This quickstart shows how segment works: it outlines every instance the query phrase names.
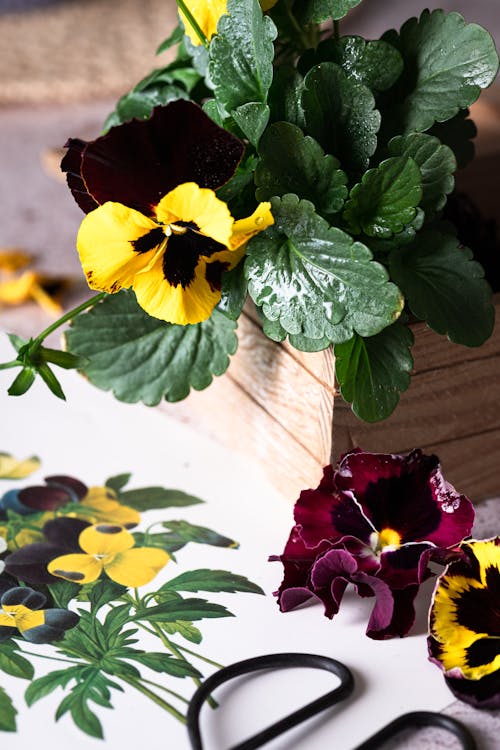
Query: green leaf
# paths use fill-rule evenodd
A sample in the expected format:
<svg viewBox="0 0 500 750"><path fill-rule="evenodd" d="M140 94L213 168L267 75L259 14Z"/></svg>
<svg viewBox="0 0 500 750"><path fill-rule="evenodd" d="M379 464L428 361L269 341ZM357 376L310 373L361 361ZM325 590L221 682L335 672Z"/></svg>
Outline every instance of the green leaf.
<svg viewBox="0 0 500 750"><path fill-rule="evenodd" d="M158 47L155 54L158 55L174 46L178 44L183 40L184 36L184 29L179 25L177 25L172 32Z"/></svg>
<svg viewBox="0 0 500 750"><path fill-rule="evenodd" d="M171 521L166 521L162 523L162 527L174 532L178 537L186 542L193 542L226 548L238 548L238 543L233 540L210 529L205 527L191 524L185 520L178 521L175 520Z"/></svg>
<svg viewBox="0 0 500 750"><path fill-rule="evenodd" d="M18 352L29 344L29 341L17 335L18 334L8 333L7 336L14 349Z"/></svg>
<svg viewBox="0 0 500 750"><path fill-rule="evenodd" d="M4 688L0 687L0 731L13 732L17 731L16 722L17 709L14 706L12 700L5 691Z"/></svg>
<svg viewBox="0 0 500 750"><path fill-rule="evenodd" d="M341 67L346 76L366 86L373 91L384 91L394 85L401 74L403 69L403 59L398 50L390 44L381 40L368 41L359 36L346 36L339 39L330 38L321 42L315 50L307 50L299 61L299 70L305 75L310 68L322 62L333 62Z"/></svg>
<svg viewBox="0 0 500 750"><path fill-rule="evenodd" d="M200 504L204 502L202 499L179 490L153 486L132 490L125 491L120 493L120 499L123 504L131 507L140 512L144 512L148 510L175 507L183 507Z"/></svg>
<svg viewBox="0 0 500 750"><path fill-rule="evenodd" d="M304 135L297 126L284 122L279 122L270 126L264 134L259 145L261 160L258 164L255 172L256 196L259 201L269 200L272 196L281 196L287 193L293 193L312 202L319 213L329 214L339 212L347 195L347 176L339 167L339 161L332 155L325 155L321 147L313 138Z"/></svg>
<svg viewBox="0 0 500 750"><path fill-rule="evenodd" d="M54 364L64 369L76 369L80 368L85 364L85 360L70 353L60 350L56 350L44 347L40 347L40 356L42 361Z"/></svg>
<svg viewBox="0 0 500 750"><path fill-rule="evenodd" d="M402 231L405 226L414 220L422 195L421 174L418 166L414 160L408 156L398 156L387 159L374 169L368 170L363 176L362 181L352 188L343 216L354 234L364 233L369 236L387 238Z"/></svg>
<svg viewBox="0 0 500 750"><path fill-rule="evenodd" d="M343 168L348 172L361 173L367 168L370 157L374 154L377 144L377 133L380 126L380 114L375 108L375 100L370 90L365 86L347 77L341 67L333 63L322 63L309 71L304 80L304 90L301 98L307 133L315 138L327 153L335 155L340 161Z"/></svg>
<svg viewBox="0 0 500 750"><path fill-rule="evenodd" d="M276 28L269 16L263 16L258 0L227 0L227 15L223 15L218 24L218 34L212 39L209 50L209 73L216 97L229 113L248 103L257 102L266 103L268 91L272 81L274 52L273 41L276 36Z"/></svg>
<svg viewBox="0 0 500 750"><path fill-rule="evenodd" d="M457 163L453 152L448 146L444 145L435 137L427 134L415 133L406 136L398 136L392 139L389 144L389 152L392 156L411 157L416 163L420 171L422 183L422 199L420 203L428 218L443 208L446 203L447 195L454 189L454 179L453 175L457 167Z"/></svg>
<svg viewBox="0 0 500 750"><path fill-rule="evenodd" d="M426 131L437 121L445 121L455 116L459 110L470 106L478 97L482 88L489 86L495 78L498 68L498 57L493 40L488 32L477 24L467 24L461 15L454 12L446 14L441 10L424 10L419 18L410 18L401 29L399 35L393 30L382 37L400 50L406 66L392 98L395 103L389 116L400 124L395 132L407 134L411 131Z"/></svg>
<svg viewBox="0 0 500 750"><path fill-rule="evenodd" d="M309 338L301 334L290 334L288 338L291 345L298 350L306 352L314 352L321 351L329 347L331 342L327 337L316 339ZM272 340L278 342L284 341L287 336L287 332L281 325L279 320L273 321L266 318L260 309L262 327L264 334Z"/></svg>
<svg viewBox="0 0 500 750"><path fill-rule="evenodd" d="M222 276L222 296L217 309L231 320L237 320L242 312L247 296L247 284L244 272L244 263L240 262L236 267Z"/></svg>
<svg viewBox="0 0 500 750"><path fill-rule="evenodd" d="M302 107L301 99L303 88L303 77L297 72L296 68L288 65L282 65L275 70L273 81L269 91L268 102L271 112L270 118L271 122L280 121L286 121L304 129L304 115Z"/></svg>
<svg viewBox="0 0 500 750"><path fill-rule="evenodd" d="M67 695L60 704L56 712L56 721L69 710L76 726L88 735L102 740L104 736L101 723L98 718L88 706L88 701L93 699L98 705L102 705L102 701L99 695L87 689L85 683L74 687L70 695Z"/></svg>
<svg viewBox="0 0 500 750"><path fill-rule="evenodd" d="M320 23L329 19L339 20L348 14L350 10L359 4L362 0L300 0L300 12L306 23Z"/></svg>
<svg viewBox="0 0 500 750"><path fill-rule="evenodd" d="M95 584L89 592L88 596L91 606L92 613L96 614L100 608L109 603L119 600L122 595L127 591L127 587L119 584L107 579L103 579L96 582Z"/></svg>
<svg viewBox="0 0 500 750"><path fill-rule="evenodd" d="M152 622L175 622L179 620L184 620L193 621L208 618L230 617L234 616L223 606L209 602L203 599L193 598L178 601L178 600L163 603L157 606L149 607L143 610L139 610L131 619Z"/></svg>
<svg viewBox="0 0 500 750"><path fill-rule="evenodd" d="M455 236L436 230L428 230L420 233L412 244L401 247L392 252L389 259L391 276L401 288L414 315L427 322L430 327L438 333L447 335L451 341L469 346L480 346L492 333L494 322L494 309L491 299L491 290L484 278L483 268L473 258L472 252L467 248L461 246Z"/></svg>
<svg viewBox="0 0 500 750"><path fill-rule="evenodd" d="M68 581L62 580L48 585L48 589L53 599L55 606L61 608L67 608L68 604L78 596L82 588L80 584L79 584Z"/></svg>
<svg viewBox="0 0 500 750"><path fill-rule="evenodd" d="M80 667L74 668L69 667L61 670L54 671L44 676L32 681L25 692L25 700L28 706L32 706L35 702L48 695L58 688L64 688L71 680L76 678L79 673Z"/></svg>
<svg viewBox="0 0 500 750"><path fill-rule="evenodd" d="M176 621L171 623L162 623L162 627L167 634L173 635L177 633L190 642L197 644L200 644L202 640L202 632L190 622L186 621Z"/></svg>
<svg viewBox="0 0 500 750"><path fill-rule="evenodd" d="M146 536L143 532L134 532L133 534L136 546L139 547L143 546L156 547L164 550L170 554L171 558L175 560L173 553L184 547L188 541L173 533L150 533Z"/></svg>
<svg viewBox="0 0 500 750"><path fill-rule="evenodd" d="M385 269L373 260L369 250L340 229L331 227L315 213L313 205L307 201L299 201L295 195L289 195L272 200L272 208L275 224L250 241L247 247L248 256L245 265L245 272L249 281L249 293L268 320L278 321L287 333L314 339L328 338L332 343L349 340L355 330L362 335L373 335L394 321L401 312L402 299L398 289L389 282Z"/></svg>
<svg viewBox="0 0 500 750"><path fill-rule="evenodd" d="M36 372L34 368L30 367L23 367L23 368L16 377L8 389L8 394L11 396L20 396L25 394L32 386L36 378Z"/></svg>
<svg viewBox="0 0 500 750"><path fill-rule="evenodd" d="M132 292L122 291L108 297L85 314L77 317L66 335L68 349L73 353L87 358L88 362L83 371L93 384L104 390L112 390L117 399L130 403L141 401L150 406L158 404L163 396L169 401L177 401L187 397L191 387L199 391L211 384L214 375L223 375L229 364L229 355L236 351L237 339L234 332L235 324L215 310L209 319L196 325L173 325L149 316L138 305Z"/></svg>
<svg viewBox="0 0 500 750"><path fill-rule="evenodd" d="M121 490L128 484L132 475L131 473L124 473L110 477L105 481L105 486L113 490L118 494L120 494Z"/></svg>
<svg viewBox="0 0 500 750"><path fill-rule="evenodd" d="M32 680L34 673L34 669L31 663L19 653L17 644L11 641L7 641L0 644L0 670L12 676L25 679Z"/></svg>
<svg viewBox="0 0 500 750"><path fill-rule="evenodd" d="M152 653L137 653L128 655L126 658L136 661L150 669L160 673L164 673L179 678L188 677L199 678L202 676L200 672L186 660L176 658L164 653Z"/></svg>
<svg viewBox="0 0 500 750"><path fill-rule="evenodd" d="M397 322L373 337L363 338L357 335L347 342L335 346L335 366L336 376L339 383L342 397L352 405L353 412L361 419L368 422L375 422L386 418L393 412L399 401L399 394L407 389L410 383L410 372L413 366L413 359L410 352L414 340L410 329Z"/></svg>
<svg viewBox="0 0 500 750"><path fill-rule="evenodd" d="M244 190L249 185L253 185L253 177L256 165L258 161L257 157L252 155L243 160L239 165L233 177L224 185L219 188L216 192L218 198L226 203L231 204ZM222 277L223 279L232 273L230 272ZM247 213L252 213L253 208Z"/></svg>
<svg viewBox="0 0 500 750"><path fill-rule="evenodd" d="M270 110L267 104L260 102L248 102L231 111L231 115L251 144L257 147L261 136L265 129L268 123L270 115Z"/></svg>
<svg viewBox="0 0 500 750"><path fill-rule="evenodd" d="M263 590L257 585L248 580L246 577L221 570L199 569L186 572L169 581L161 587L163 589L170 589L178 591L183 591L196 592L200 591L209 592L225 592L230 593L241 592L263 594Z"/></svg>
<svg viewBox="0 0 500 750"><path fill-rule="evenodd" d="M463 109L456 116L446 122L440 123L435 123L428 134L435 136L444 144L451 148L454 153L459 168L464 168L467 164L473 160L475 153L475 148L473 140L477 134L477 129L473 121L468 117L469 113L469 109Z"/></svg>
<svg viewBox="0 0 500 750"><path fill-rule="evenodd" d="M375 238L361 235L360 240L366 244L374 254L375 259L383 258L385 264L387 254L394 249L403 245L413 242L418 232L423 226L425 219L424 211L418 206L416 215L412 222L406 225L402 231L387 239Z"/></svg>
<svg viewBox="0 0 500 750"><path fill-rule="evenodd" d="M62 400L67 400L61 386L57 378L51 369L47 364L43 363L38 365L37 369L39 374L49 389L54 395Z"/></svg>

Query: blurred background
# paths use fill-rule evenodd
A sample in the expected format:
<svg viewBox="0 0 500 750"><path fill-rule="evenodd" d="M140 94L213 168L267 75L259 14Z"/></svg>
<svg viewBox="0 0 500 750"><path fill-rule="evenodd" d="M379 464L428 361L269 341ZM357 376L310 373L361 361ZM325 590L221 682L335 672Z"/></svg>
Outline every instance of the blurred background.
<svg viewBox="0 0 500 750"><path fill-rule="evenodd" d="M0 0L0 248L20 247L35 256L39 272L81 278L75 246L75 238L82 215L64 184L58 169L59 152L68 137L94 138L98 135L105 117L114 107L115 100L155 67L160 67L169 61L170 52L155 57L155 50L176 24L176 4L174 0ZM495 0L393 0L369 0L356 7L341 23L341 31L376 38L389 28L398 27L410 16L417 15L426 7L460 11L467 20L480 23L488 28L500 47L500 4ZM498 82L482 96L473 113L480 131L477 147L478 159L459 176L459 184L478 197L487 216L500 215L499 187L500 161L500 86ZM37 329L46 314L31 305L23 313L0 302L0 325L5 328Z"/></svg>

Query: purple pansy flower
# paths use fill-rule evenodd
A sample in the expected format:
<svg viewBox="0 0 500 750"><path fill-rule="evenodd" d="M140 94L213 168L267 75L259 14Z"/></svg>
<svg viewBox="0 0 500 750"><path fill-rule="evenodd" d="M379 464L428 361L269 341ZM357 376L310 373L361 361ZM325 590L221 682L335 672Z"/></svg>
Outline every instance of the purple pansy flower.
<svg viewBox="0 0 500 750"><path fill-rule="evenodd" d="M320 598L325 607L325 616L337 614L346 585L352 582L361 596L376 596L376 602L366 631L369 636L377 639L406 635L414 621L413 601L421 582L429 576L428 563L431 556L462 541L471 531L474 517L473 504L444 480L437 457L424 455L419 449L405 455L368 453L355 449L342 457L336 469L328 465L317 489L303 491L294 509L295 526L280 558L286 572L278 593L280 609L285 612L312 597Z"/></svg>
<svg viewBox="0 0 500 750"><path fill-rule="evenodd" d="M66 609L56 608L43 609L47 601L43 594L28 587L15 587L10 588L1 595L0 602L0 643L15 635L21 634L25 640L34 643L50 643L63 637L66 630L75 626L79 620L79 615Z"/></svg>

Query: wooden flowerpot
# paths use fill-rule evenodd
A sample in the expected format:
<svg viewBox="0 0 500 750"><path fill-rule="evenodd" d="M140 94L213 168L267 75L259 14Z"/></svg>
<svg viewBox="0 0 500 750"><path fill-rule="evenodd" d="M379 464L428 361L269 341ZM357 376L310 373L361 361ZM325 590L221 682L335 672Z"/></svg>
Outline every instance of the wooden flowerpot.
<svg viewBox="0 0 500 750"><path fill-rule="evenodd" d="M286 344L275 344L262 334L255 311L249 306L240 319L238 328L239 348L226 374L215 380L205 392L194 392L181 404L163 404L161 408L169 414L188 421L224 444L258 461L276 486L294 502L301 489L317 485L324 465L355 446L378 452L405 452L417 447L440 456L446 478L474 501L500 494L500 326L498 322L491 338L479 349L452 344L421 323L412 326L415 339L413 381L392 416L383 422L368 425L356 418L338 393L334 376L334 357L331 350L312 354L298 352ZM499 180L500 168L500 113L494 104L477 104L472 114L479 126L478 158L457 179L458 189L467 190L486 216L500 218ZM500 298L500 293L494 297L498 321L500 317Z"/></svg>

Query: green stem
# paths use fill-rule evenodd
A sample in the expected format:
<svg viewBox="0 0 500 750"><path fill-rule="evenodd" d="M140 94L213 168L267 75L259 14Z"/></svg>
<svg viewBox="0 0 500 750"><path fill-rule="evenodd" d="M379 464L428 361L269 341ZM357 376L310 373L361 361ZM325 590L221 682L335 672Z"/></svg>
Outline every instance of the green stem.
<svg viewBox="0 0 500 750"><path fill-rule="evenodd" d="M340 23L338 20L334 20L333 24L334 32L334 37L337 42L340 38Z"/></svg>
<svg viewBox="0 0 500 750"><path fill-rule="evenodd" d="M198 37L201 43L207 50L209 46L209 42L207 38L198 23L185 3L184 0L176 0L178 8L182 11L188 22Z"/></svg>
<svg viewBox="0 0 500 750"><path fill-rule="evenodd" d="M150 685L165 692L170 694L179 700L188 705L190 701L183 696L172 690L162 685L156 683L152 681L142 678L142 683Z"/></svg>
<svg viewBox="0 0 500 750"><path fill-rule="evenodd" d="M44 330L36 337L32 343L32 347L34 348L38 345L42 344L45 339L48 336L62 325L71 320L88 308L93 306L99 302L107 296L107 293L103 292L90 298L83 303L69 311Z"/></svg>
<svg viewBox="0 0 500 750"><path fill-rule="evenodd" d="M18 367L19 365L19 361L15 360L10 362L0 364L0 370L9 369L9 368Z"/></svg>
<svg viewBox="0 0 500 750"><path fill-rule="evenodd" d="M184 652L185 652L201 660L210 665L214 666L219 669L221 669L225 666L212 660L199 654L184 646L178 645L177 648Z"/></svg>
<svg viewBox="0 0 500 750"><path fill-rule="evenodd" d="M73 660L52 656L45 655L28 651L23 649L19 651L24 655L35 656L33 657L45 659L52 661L56 661L74 665L79 666L84 666L81 662Z"/></svg>
<svg viewBox="0 0 500 750"><path fill-rule="evenodd" d="M185 724L186 722L186 716L183 714L174 707L144 685L139 681L127 676L120 675L120 679L133 687L144 695L151 699L155 703L173 716L181 722Z"/></svg>

